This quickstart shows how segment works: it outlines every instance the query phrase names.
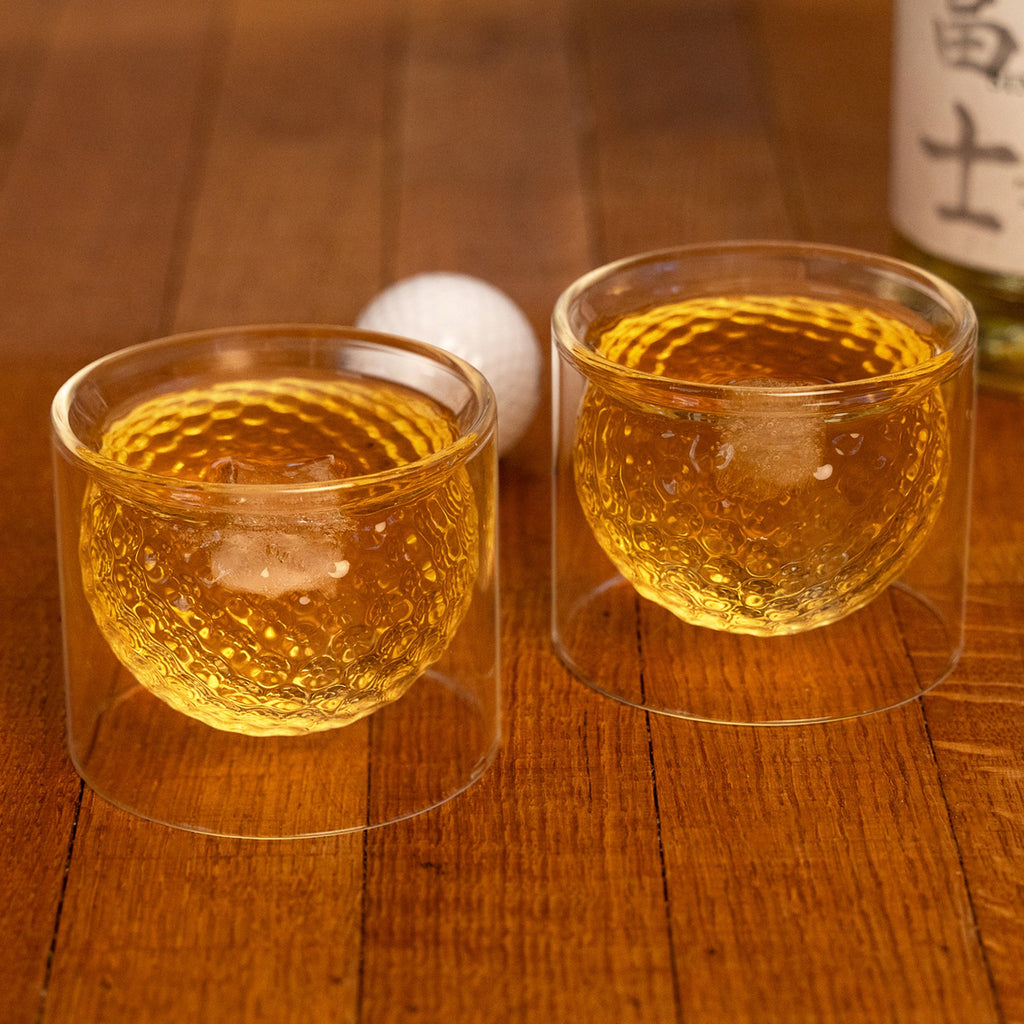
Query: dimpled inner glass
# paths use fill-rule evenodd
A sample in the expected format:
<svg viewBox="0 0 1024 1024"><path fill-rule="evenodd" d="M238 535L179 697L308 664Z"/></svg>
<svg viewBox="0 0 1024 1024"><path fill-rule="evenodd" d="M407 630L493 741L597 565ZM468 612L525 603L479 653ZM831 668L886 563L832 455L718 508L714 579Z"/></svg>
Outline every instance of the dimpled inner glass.
<svg viewBox="0 0 1024 1024"><path fill-rule="evenodd" d="M577 490L589 523L604 551L639 592L692 624L760 635L795 632L820 626L862 607L892 581L920 548L937 514L947 469L946 416L940 392L934 384L923 386L912 371L935 355L938 342L896 318L843 302L787 296L741 294L679 301L592 325L586 341L600 356L626 368L670 379L731 389L718 410L693 412L684 405L652 408L629 377L594 376L583 399L576 426L574 467ZM786 391L905 372L898 397L879 408L867 405L833 418L783 398Z"/></svg>
<svg viewBox="0 0 1024 1024"><path fill-rule="evenodd" d="M81 557L85 590L98 623L120 660L159 698L214 727L260 735L297 733L346 725L400 695L443 651L466 611L476 570L476 505L466 472L456 468L386 508L378 501L320 501L311 511L276 510L254 493L247 504L211 515L172 514L146 501L146 488L99 478L89 487L83 507ZM119 465L180 483L203 482L229 487L330 481L403 467L439 452L455 440L454 424L439 406L411 389L357 377L291 378L233 380L157 394L121 414L105 428L99 455Z"/></svg>

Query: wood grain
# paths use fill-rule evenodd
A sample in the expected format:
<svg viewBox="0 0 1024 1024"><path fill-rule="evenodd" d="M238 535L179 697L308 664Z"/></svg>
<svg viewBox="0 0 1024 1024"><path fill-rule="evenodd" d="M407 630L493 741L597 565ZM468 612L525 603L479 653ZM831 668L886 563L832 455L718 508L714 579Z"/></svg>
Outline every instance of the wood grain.
<svg viewBox="0 0 1024 1024"><path fill-rule="evenodd" d="M682 6L666 0L648 0L633 6L605 0L581 7L580 26L588 96L594 114L591 153L598 259L605 260L672 245L729 238L786 237L793 234L776 141L769 130L767 102L756 64L750 60L754 25L746 4L703 2Z"/></svg>
<svg viewBox="0 0 1024 1024"><path fill-rule="evenodd" d="M1024 783L1019 746L1013 739L1024 726L1024 693L1019 682L1024 658L1021 625L1024 621L1024 532L1018 504L1011 496L1014 467L1024 464L1020 419L1024 410L1020 402L983 393L979 405L979 448L976 468L969 587L967 649L958 673L925 701L926 720L987 965L992 974L1001 1011L1007 1021L1024 1020L1024 995L1018 975L1024 948L1024 836Z"/></svg>
<svg viewBox="0 0 1024 1024"><path fill-rule="evenodd" d="M655 717L651 722L653 766L658 792L667 888L684 1014L702 1019L817 1020L840 1004L847 1020L869 1021L918 1019L997 1020L976 938L920 707L875 721L810 730L737 731L717 728L683 729ZM781 234L850 242L841 218L829 217L827 233L809 212L832 184L811 166L792 168L793 153L835 169L860 136L862 127L832 107L827 116L809 86L812 73L840 57L842 48L824 16L775 5L758 13L767 70L782 83L771 90L774 106L756 100L744 52L718 46L700 55L714 67L682 61L693 18L656 5L656 16L617 23L600 54L615 53L632 76L607 71L608 60L594 58L595 91L608 111L595 142L603 172L611 181L648 175L643 187L661 198L658 232L675 239L729 235L728 203L704 188L708 208L665 202L680 190L673 178L681 167L713 167L722 175L721 135L728 130L738 152L762 156L758 175L770 184L756 191L737 177L752 168L726 163L729 193L739 198L744 233L758 238ZM708 119L699 123L677 109L677 135L686 137L690 161L648 155L645 111L672 94ZM603 189L606 222L625 228L632 249L655 247L654 235L632 238L638 189ZM756 29L753 20L713 5L697 13L731 41ZM842 77L846 107L878 60L861 57ZM880 170L881 146L861 150L857 171ZM700 785L678 785L680 765L699 766ZM856 36L866 48L882 41L862 31ZM949 913L920 915L920 908L938 905ZM945 952L939 963L926 955L939 947ZM672 119L651 116L658 131ZM624 241L607 241L610 257ZM856 95L875 100L877 87Z"/></svg>
<svg viewBox="0 0 1024 1024"><path fill-rule="evenodd" d="M387 104L400 69L389 60L401 30L393 3L346 3L344 12L317 2L282 3L270 0L234 5L216 70L217 84L195 115L204 124L193 159L195 169L176 276L176 293L169 314L169 329L184 330L220 325L272 321L349 323L380 287L385 207L382 198L390 112Z"/></svg>
<svg viewBox="0 0 1024 1024"><path fill-rule="evenodd" d="M363 834L273 844L196 836L133 819L82 788L65 755L59 615L47 432L47 404L61 380L88 359L159 333L250 321L350 321L384 283L423 270L458 270L491 280L522 305L546 354L550 306L569 281L600 261L659 246L726 237L798 237L884 249L890 244L885 204L890 0L352 0L343 4L276 0L18 0L0 16L0 362L8 387L0 422L0 711L0 1016L14 1024L334 1021L364 1024L681 1021L800 1024L1013 1024L1024 1019L1024 541L1021 404L986 393L979 402L966 655L951 679L921 702L859 721L790 729L735 729L648 716L587 690L560 665L549 646L549 426L543 411L501 470L503 745L495 764L471 790L427 815Z"/></svg>
<svg viewBox="0 0 1024 1024"><path fill-rule="evenodd" d="M37 56L22 66L20 117L16 144L6 160L0 204L0 360L10 389L0 434L4 474L2 586L4 616L0 692L6 726L0 761L4 783L0 858L5 878L0 904L5 956L0 957L0 986L10 1020L36 1020L46 986L78 811L79 786L63 752L63 705L47 419L48 402L59 384L82 360L149 334L159 323L166 263L174 233L175 205L164 201L180 187L180 163L188 141L198 67L194 48L205 39L207 4L200 3L150 15L147 6L91 4L38 7L35 17L3 18L5 41Z"/></svg>

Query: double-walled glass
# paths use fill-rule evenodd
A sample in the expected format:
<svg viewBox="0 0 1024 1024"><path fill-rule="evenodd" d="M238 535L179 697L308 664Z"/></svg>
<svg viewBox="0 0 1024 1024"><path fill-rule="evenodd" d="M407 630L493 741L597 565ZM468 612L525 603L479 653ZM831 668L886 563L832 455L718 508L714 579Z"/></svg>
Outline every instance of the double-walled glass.
<svg viewBox="0 0 1024 1024"><path fill-rule="evenodd" d="M216 834L272 838L350 832L407 817L444 802L473 783L494 758L500 731L495 512L496 490L495 403L484 378L462 361L426 345L349 328L268 325L174 336L112 354L81 370L59 390L52 409L70 754L79 773L100 796L136 814L180 828Z"/></svg>
<svg viewBox="0 0 1024 1024"><path fill-rule="evenodd" d="M973 422L976 321L970 305L953 287L929 274L893 259L832 247L782 243L743 242L681 248L625 259L587 274L559 297L553 316L554 361L553 634L556 653L580 680L628 704L685 718L732 723L768 724L845 718L897 705L925 692L952 672L962 651Z"/></svg>

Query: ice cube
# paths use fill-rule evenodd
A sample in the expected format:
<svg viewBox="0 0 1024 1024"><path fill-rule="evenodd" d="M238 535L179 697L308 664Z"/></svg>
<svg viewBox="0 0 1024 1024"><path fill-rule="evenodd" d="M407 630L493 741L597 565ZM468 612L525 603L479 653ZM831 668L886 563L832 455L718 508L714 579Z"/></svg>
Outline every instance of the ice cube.
<svg viewBox="0 0 1024 1024"><path fill-rule="evenodd" d="M285 458L270 459L254 463L230 456L220 458L211 464L206 476L209 481L219 483L258 484L317 482L333 480L342 477L333 454L328 454L320 457L289 460Z"/></svg>
<svg viewBox="0 0 1024 1024"><path fill-rule="evenodd" d="M337 547L325 541L317 534L240 527L236 530L226 531L211 545L209 552L211 581L230 589L276 599L288 592L303 593L330 588L350 572L351 566Z"/></svg>
<svg viewBox="0 0 1024 1024"><path fill-rule="evenodd" d="M822 418L813 411L802 407L796 402L789 404L780 402L777 408L756 394L734 401L722 422L719 451L720 480L731 489L747 490L756 499L769 498L830 477L833 469L824 457L825 430ZM733 382L748 388L764 389L785 387L791 383L767 377Z"/></svg>

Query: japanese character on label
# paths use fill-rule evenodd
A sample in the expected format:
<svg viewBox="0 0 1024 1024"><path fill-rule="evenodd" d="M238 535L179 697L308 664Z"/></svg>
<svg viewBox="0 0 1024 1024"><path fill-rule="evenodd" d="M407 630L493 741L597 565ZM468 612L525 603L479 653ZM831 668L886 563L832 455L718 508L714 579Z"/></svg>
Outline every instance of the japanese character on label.
<svg viewBox="0 0 1024 1024"><path fill-rule="evenodd" d="M971 113L959 102L953 106L959 126L959 138L952 143L938 141L923 135L920 140L922 148L931 159L956 159L960 165L959 195L956 205L939 204L936 208L939 218L950 221L956 220L968 222L980 228L998 232L1003 229L1002 221L990 212L972 208L970 201L970 184L972 168L979 162L992 162L1002 164L1020 164L1021 158L1011 147L1001 144L984 145L979 142L977 129Z"/></svg>
<svg viewBox="0 0 1024 1024"><path fill-rule="evenodd" d="M944 23L936 18L933 23L937 50L944 63L955 69L977 72L994 82L1000 77L1008 62L1021 48L1013 32L1002 23L976 20L958 20L966 16L973 18L997 0L946 0L946 9L956 20Z"/></svg>

